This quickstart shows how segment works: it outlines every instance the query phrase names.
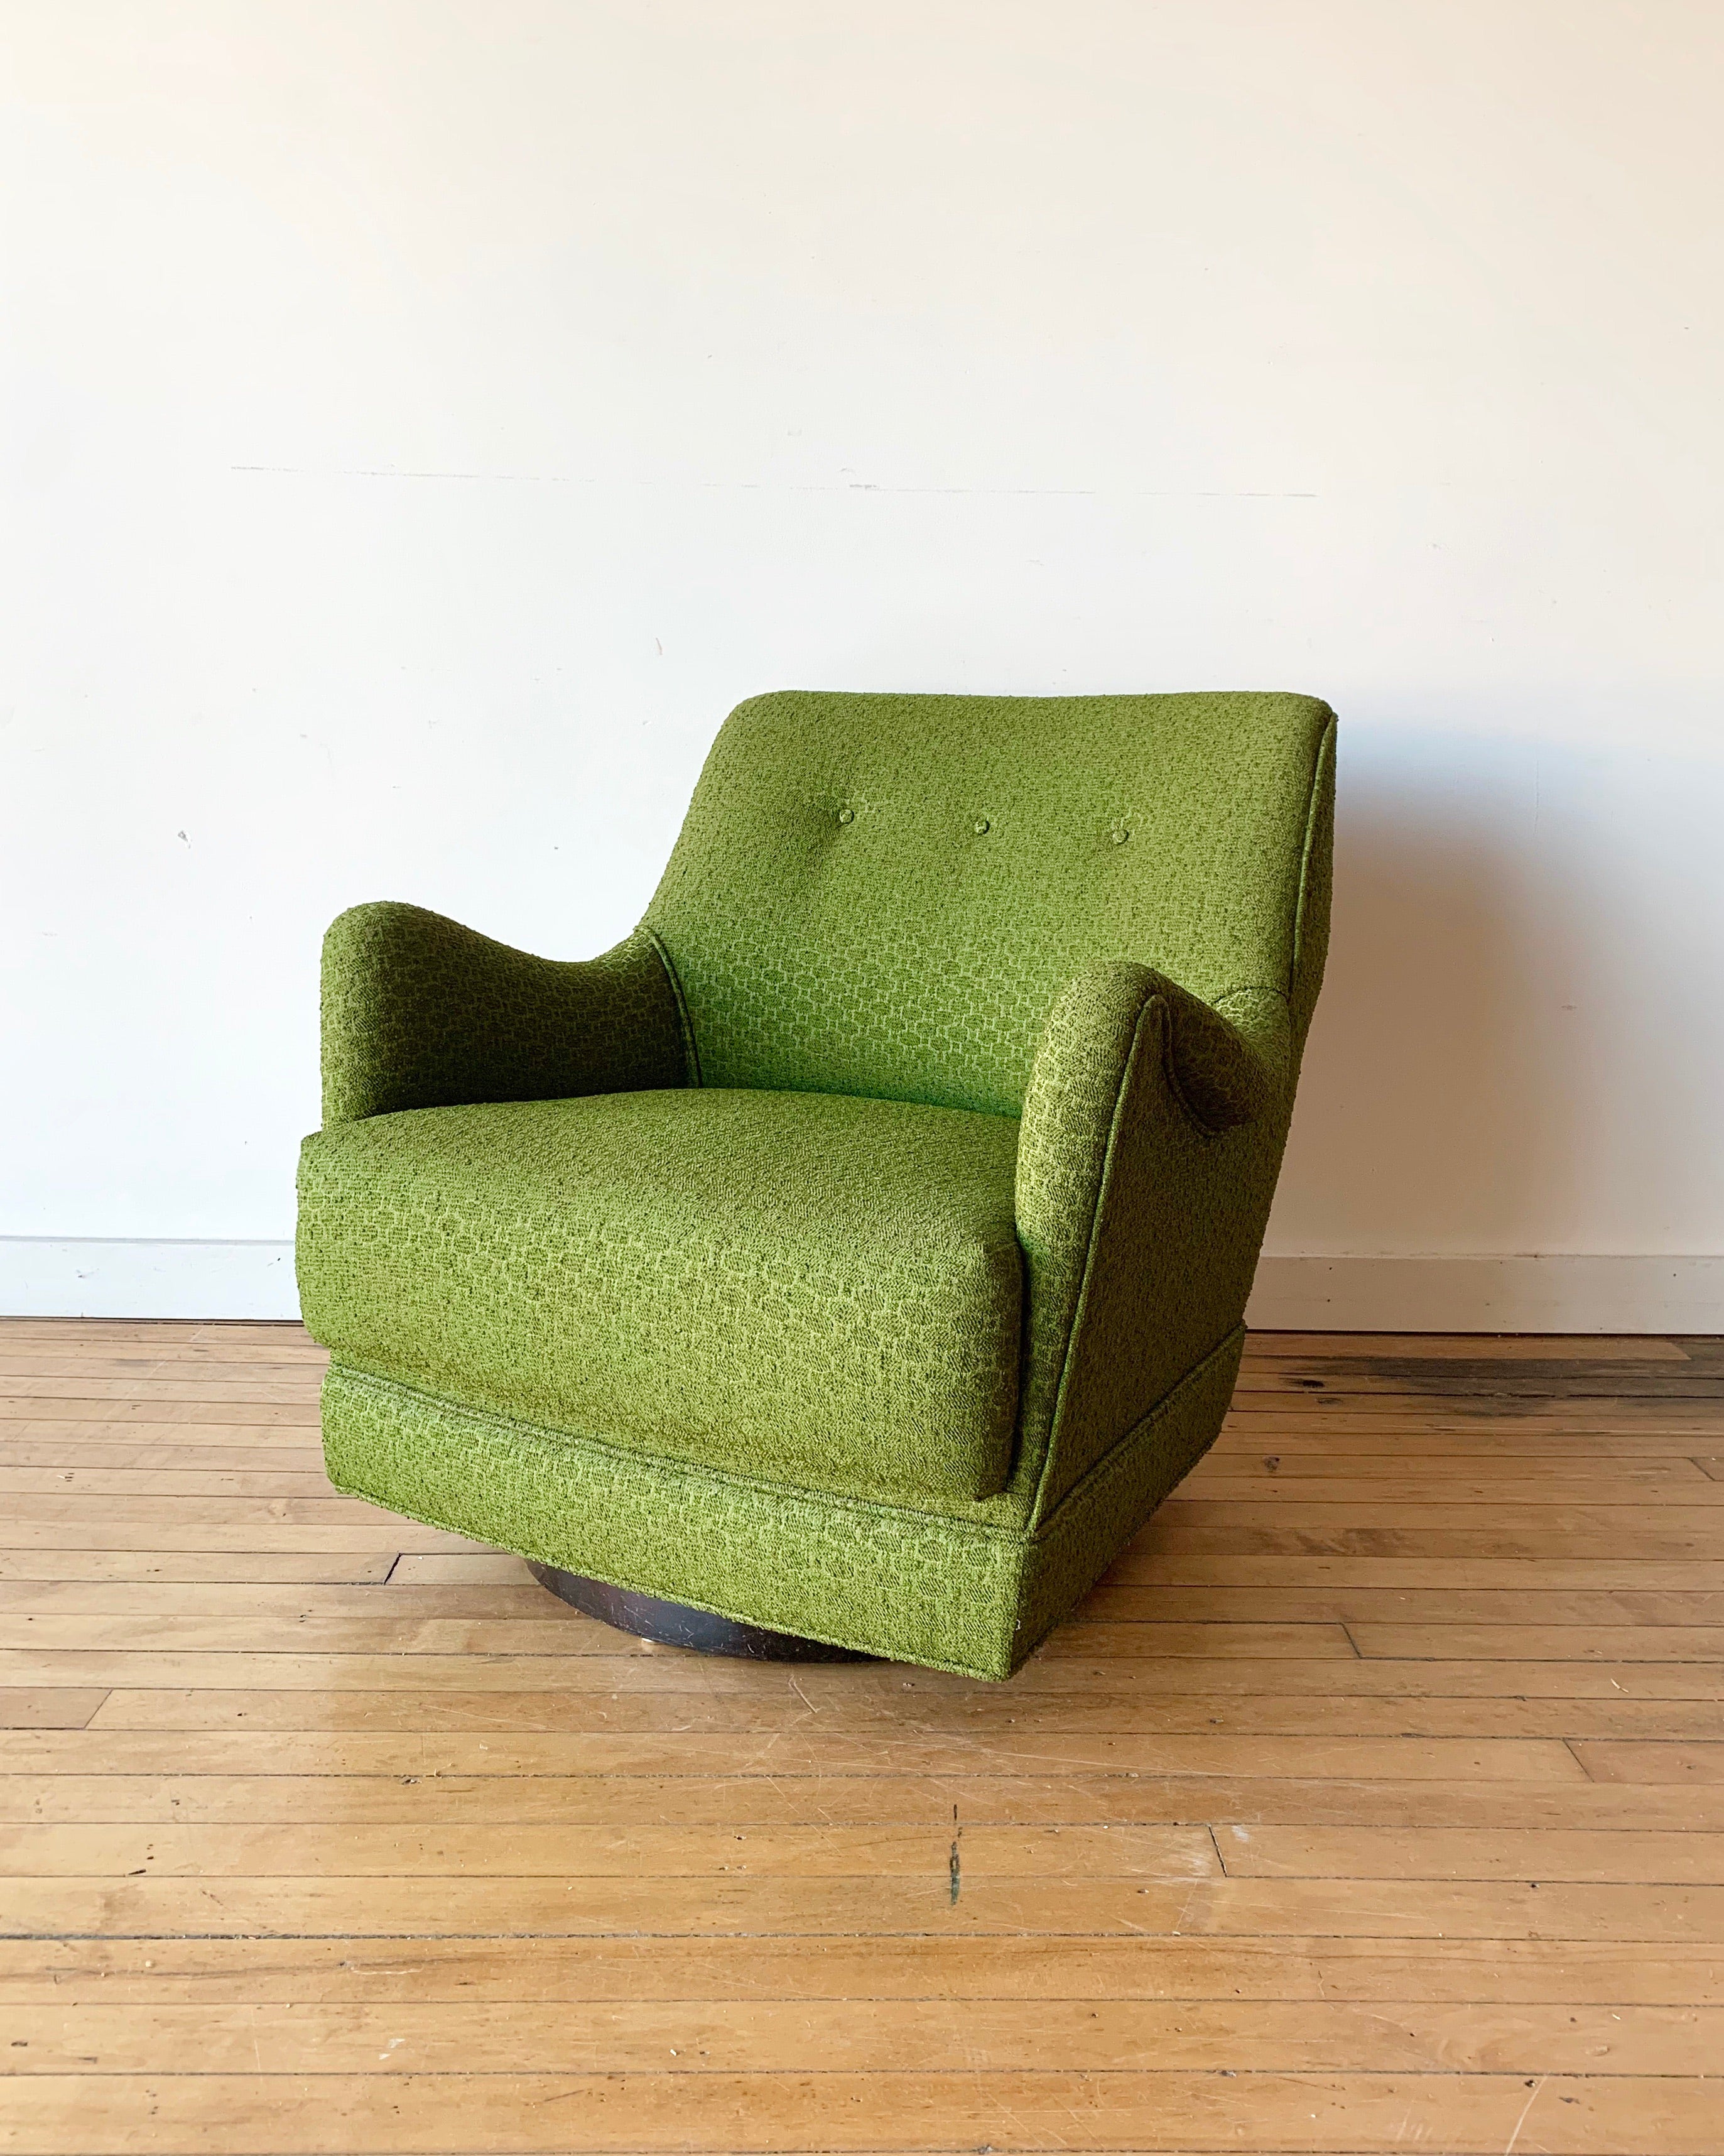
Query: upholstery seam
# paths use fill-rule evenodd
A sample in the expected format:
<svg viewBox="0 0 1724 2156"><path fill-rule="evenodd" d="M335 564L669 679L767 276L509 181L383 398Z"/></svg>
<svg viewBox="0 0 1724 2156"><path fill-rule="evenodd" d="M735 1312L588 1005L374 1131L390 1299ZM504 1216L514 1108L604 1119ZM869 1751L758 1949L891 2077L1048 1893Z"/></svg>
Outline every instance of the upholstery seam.
<svg viewBox="0 0 1724 2156"><path fill-rule="evenodd" d="M683 1044L686 1080L692 1087L701 1088L703 1082L699 1053L691 1018L680 977L664 942L654 930L644 921L641 930L657 954L666 975L675 1004Z"/></svg>
<svg viewBox="0 0 1724 2156"><path fill-rule="evenodd" d="M1150 1000L1162 1004L1167 1016L1163 1030L1162 1070L1170 1093L1186 1119L1201 1137L1212 1142L1220 1137L1227 1128L1238 1126L1210 1126L1200 1116L1178 1081L1174 1039L1178 1021L1178 1014L1170 1000L1155 993ZM1247 1053L1254 1053L1247 1043Z"/></svg>
<svg viewBox="0 0 1724 2156"><path fill-rule="evenodd" d="M1080 1330L1099 1245L1102 1214L1118 1136L1145 1019L1160 998L1152 993L1141 1004L1119 1080L1101 1169L1097 1183L1084 1268L1065 1341L1060 1375L1048 1423L1048 1434L1029 1516L1032 1523L1037 1517L1056 1450L1075 1342Z"/></svg>
<svg viewBox="0 0 1724 2156"><path fill-rule="evenodd" d="M1049 1572L1074 1546L1079 1547L1114 1499L1114 1491L1139 1476L1163 1426L1177 1427L1183 1407L1229 1358L1236 1371L1244 1333L1243 1323L1236 1325L1066 1493L1047 1523L1047 1531L1033 1539L1023 1570L1018 1630L1021 1632L1024 1613L1034 1604ZM1148 1480L1154 1493L1146 1505L1139 1496L1134 1535L1213 1446L1226 1417L1226 1402L1203 1442L1170 1460L1162 1453ZM1116 1530L1108 1534L1109 1553L1095 1566L1086 1565L1088 1581L1075 1597L1062 1595L1018 1656L1018 1666L1036 1651L1129 1543Z"/></svg>
<svg viewBox="0 0 1724 2156"><path fill-rule="evenodd" d="M794 1497L799 1500L916 1521L936 1521L960 1527L965 1532L1016 1544L1026 1541L1029 1532L894 1503L853 1496L848 1493L809 1489L794 1483L758 1480L719 1469L633 1450L589 1434L567 1431L480 1408L333 1358L329 1369L346 1380L382 1391L397 1392L500 1429L552 1440L686 1481Z"/></svg>
<svg viewBox="0 0 1724 2156"><path fill-rule="evenodd" d="M1306 828L1301 856L1299 886L1293 930L1293 944L1287 986L1283 993L1290 1004L1298 981L1302 948L1311 864L1316 832L1318 804L1326 772L1336 742L1338 721L1331 711L1319 744L1308 795Z"/></svg>
<svg viewBox="0 0 1724 2156"><path fill-rule="evenodd" d="M1056 1524L1068 1507L1089 1496L1122 1466L1122 1455L1154 1424L1176 1407L1183 1395L1208 1374L1213 1364L1246 1332L1243 1322L1234 1324L1216 1345L1183 1374L1175 1384L1080 1476L1060 1500L1044 1522L1026 1537L1029 1547L1035 1548L1051 1539Z"/></svg>

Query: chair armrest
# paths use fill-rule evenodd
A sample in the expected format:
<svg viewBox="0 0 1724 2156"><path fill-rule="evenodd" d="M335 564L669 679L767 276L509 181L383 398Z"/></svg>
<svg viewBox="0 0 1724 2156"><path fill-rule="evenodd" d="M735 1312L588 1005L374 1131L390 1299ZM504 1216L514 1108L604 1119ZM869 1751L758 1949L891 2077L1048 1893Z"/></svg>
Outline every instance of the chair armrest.
<svg viewBox="0 0 1724 2156"><path fill-rule="evenodd" d="M552 1098L685 1085L690 1077L680 1000L653 937L641 931L592 961L558 962L531 956L419 907L388 901L361 906L340 915L326 933L322 952L322 1079L325 1125L403 1110L475 1102Z"/></svg>
<svg viewBox="0 0 1724 2156"><path fill-rule="evenodd" d="M1226 996L1226 1015L1143 964L1116 960L1091 968L1070 982L1050 1011L1034 1060L1022 1116L1016 1178L1017 1226L1028 1278L1025 1369L1019 1443L1049 1457L1042 1495L1050 1503L1238 1321L1249 1289L1290 1105L1295 1059L1285 999L1275 989L1239 989Z"/></svg>

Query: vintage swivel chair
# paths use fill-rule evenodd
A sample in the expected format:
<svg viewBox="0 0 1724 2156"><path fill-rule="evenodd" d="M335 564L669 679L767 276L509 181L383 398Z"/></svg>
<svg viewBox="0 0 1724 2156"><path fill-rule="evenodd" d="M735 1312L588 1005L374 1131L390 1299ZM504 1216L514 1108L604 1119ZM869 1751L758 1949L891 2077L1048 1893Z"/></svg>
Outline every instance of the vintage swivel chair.
<svg viewBox="0 0 1724 2156"><path fill-rule="evenodd" d="M324 1127L303 1150L298 1268L307 1325L333 1353L322 1400L326 1457L338 1487L523 1555L567 1597L644 1634L735 1651L857 1650L997 1679L1009 1676L1213 1440L1223 1419L1326 943L1332 813L1333 716L1321 701L1269 693L1039 698L782 693L744 703L719 733L664 878L637 932L590 962L535 958L406 904L360 906L333 924L324 955Z"/></svg>

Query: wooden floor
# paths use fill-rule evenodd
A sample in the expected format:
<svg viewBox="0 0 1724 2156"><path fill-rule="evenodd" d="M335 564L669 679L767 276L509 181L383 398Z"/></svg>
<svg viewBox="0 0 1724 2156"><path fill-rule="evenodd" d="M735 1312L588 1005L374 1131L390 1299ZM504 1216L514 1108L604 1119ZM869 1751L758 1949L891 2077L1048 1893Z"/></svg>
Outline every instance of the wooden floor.
<svg viewBox="0 0 1724 2156"><path fill-rule="evenodd" d="M516 1562L331 1493L315 1443L319 1354L296 1328L9 1321L0 1327L0 2148L10 2151L920 2151L1724 2152L1724 1353L1715 1342L1255 1337L1224 1438L1070 1625L1006 1687L891 1666L755 1667L642 1648L546 1597Z"/></svg>

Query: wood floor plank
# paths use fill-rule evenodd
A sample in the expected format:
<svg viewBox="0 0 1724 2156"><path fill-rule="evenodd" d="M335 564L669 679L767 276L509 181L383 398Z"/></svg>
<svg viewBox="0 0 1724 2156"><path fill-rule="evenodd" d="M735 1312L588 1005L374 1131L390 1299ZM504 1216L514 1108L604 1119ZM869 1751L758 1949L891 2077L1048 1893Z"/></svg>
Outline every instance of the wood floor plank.
<svg viewBox="0 0 1724 2156"><path fill-rule="evenodd" d="M280 1583L385 1585L400 1559L400 1553L382 1548L372 1554L327 1557L295 1554L283 1551L171 1552L87 1549L0 1549L0 1583L54 1585L104 1584L125 1584L259 1582L267 1585Z"/></svg>
<svg viewBox="0 0 1724 2156"><path fill-rule="evenodd" d="M69 1417L0 1418L0 1445L14 1464L103 1464L103 1452L110 1453L115 1465L148 1460L151 1455L184 1447L197 1455L212 1452L262 1452L271 1462L286 1452L322 1455L321 1437L316 1414L285 1420L269 1421L244 1419L239 1420L114 1420L100 1412L87 1421ZM1664 1440L1666 1451L1675 1440Z"/></svg>
<svg viewBox="0 0 1724 2156"><path fill-rule="evenodd" d="M1164 1553L1237 1554L1278 1552L1417 1557L1533 1558L1558 1553L1581 1558L1677 1559L1716 1557L1724 1519L1706 1517L1707 1510L1647 1506L1516 1507L1501 1503L1470 1505L1405 1504L1388 1501L1357 1505L1175 1499L1142 1529L1133 1548Z"/></svg>
<svg viewBox="0 0 1724 2156"><path fill-rule="evenodd" d="M1538 1784L1107 1773L842 1776L607 1775L295 1774L284 1761L284 1772L0 1774L0 1820L18 1824L257 1824L504 1827L555 1825L572 1833L649 1823L669 1826L772 1827L839 1825L1035 1825L1254 1824L1583 1830L1724 1831L1724 1789L1718 1785L1580 1779Z"/></svg>
<svg viewBox="0 0 1724 2156"><path fill-rule="evenodd" d="M528 1577L523 1561L510 1553L477 1555L439 1555L404 1553L391 1579L390 1585L439 1584L470 1584L498 1582L516 1582Z"/></svg>
<svg viewBox="0 0 1724 2156"><path fill-rule="evenodd" d="M11 1378L0 1374L0 1399L23 1399L39 1413L44 1400L69 1399L131 1404L134 1401L152 1401L159 1406L278 1406L317 1409L318 1371L308 1371L300 1378L254 1378L241 1368L228 1378L199 1375L181 1378Z"/></svg>
<svg viewBox="0 0 1724 2156"><path fill-rule="evenodd" d="M769 1695L740 1686L710 1690L676 1681L641 1684L664 1665L625 1666L629 1681L613 1688L451 1691L308 1684L287 1690L112 1687L100 1711L103 1728L400 1731L797 1732L825 1712L843 1712L848 1727L889 1746L909 1732L964 1740L1189 1733L1508 1738L1724 1740L1724 1702L1713 1700L1575 1697L1383 1698L1357 1695L1085 1692L1078 1696L932 1697L905 1712L888 1699L824 1707L789 1690Z"/></svg>
<svg viewBox="0 0 1724 2156"><path fill-rule="evenodd" d="M26 1350L0 1344L0 1378L92 1378L126 1382L135 1378L218 1380L250 1387L253 1383L300 1384L317 1383L328 1364L322 1355L228 1357L219 1360L192 1350L165 1355L141 1349L108 1353L71 1354Z"/></svg>
<svg viewBox="0 0 1724 2156"><path fill-rule="evenodd" d="M1357 1362L1400 1361L1544 1363L1684 1363L1690 1359L1679 1342L1658 1336L1320 1333L1253 1331L1247 1337L1244 1357L1248 1363L1267 1362L1280 1367L1307 1367Z"/></svg>
<svg viewBox="0 0 1724 2156"><path fill-rule="evenodd" d="M1214 1606L1196 1599L1199 1595L1239 1596L1241 1614L1272 1606L1258 1597L1285 1594L1289 1614L1331 1608L1340 1622L1357 1621L1343 1611L1374 1609L1378 1619L1393 1605L1414 1614L1501 1610L1513 1604L1526 1609L1548 1597L1552 1605L1623 1614L1667 1608L1692 1614L1711 1609L1710 1597L1724 1592L1724 1567L1714 1561L1499 1558L1382 1558L1346 1553L1321 1555L1280 1552L1232 1553L1192 1553L1139 1548L1120 1558L1091 1593L1157 1592L1181 1598L1169 1605L1185 1613ZM498 1569L489 1576L500 1587L530 1576ZM419 1574L398 1567L390 1584L408 1587ZM452 1584L467 1577L458 1558L443 1576Z"/></svg>
<svg viewBox="0 0 1724 2156"><path fill-rule="evenodd" d="M1397 1687L1413 1696L1449 1691L1568 1694L1576 1680L1571 1672L1576 1658L1537 1655L1536 1627L1475 1628L1434 1626L1419 1629L1419 1654L1403 1659L1383 1658L1381 1666L1394 1671ZM1724 1688L1724 1671L1714 1657L1665 1657L1633 1653L1625 1628L1616 1638L1622 1659L1595 1666L1610 1673L1603 1681L1608 1690L1633 1695L1716 1698ZM1039 1655L1039 1666L1081 1660L1092 1668L1153 1659L1152 1627L1133 1623L1073 1622L1052 1638ZM1424 1633L1460 1632L1489 1632L1490 1645L1500 1652L1470 1661L1458 1640L1424 1640ZM1331 1681L1338 1687L1373 1688L1368 1679L1336 1660ZM1507 1634L1521 1632L1521 1649L1530 1659L1509 1661ZM1494 1682L1485 1672L1500 1659L1504 1675ZM1378 1658L1361 1656L1368 1665Z"/></svg>
<svg viewBox="0 0 1724 2156"><path fill-rule="evenodd" d="M1078 1622L1212 1623L1244 1621L1281 1625L1337 1622L1349 1625L1396 1624L1441 1626L1562 1626L1681 1628L1724 1626L1724 1587L1693 1590L1516 1589L1492 1589L1386 1588L1199 1587L1119 1583L1111 1575L1082 1602L1075 1615Z"/></svg>
<svg viewBox="0 0 1724 2156"><path fill-rule="evenodd" d="M1531 1472L1523 1479L1474 1475L1470 1462L1462 1461L1421 1472L1408 1463L1387 1488L1376 1478L1345 1474L1331 1476L1233 1473L1226 1462L1202 1464L1183 1487L1188 1495L1175 1502L1225 1503L1236 1498L1255 1506L1363 1507L1374 1512L1385 1502L1398 1511L1414 1505L1439 1508L1444 1515L1471 1506L1569 1508L1607 1503L1614 1509L1697 1506L1724 1508L1724 1490L1686 1459L1650 1467L1644 1462L1623 1463L1618 1474L1570 1474L1557 1466Z"/></svg>
<svg viewBox="0 0 1724 2156"><path fill-rule="evenodd" d="M154 1531L167 1537L189 1530L270 1532L300 1527L332 1531L357 1524L382 1533L401 1531L389 1524L397 1517L361 1499L343 1495L326 1485L321 1494L310 1496L240 1498L131 1496L124 1501L98 1506L70 1494L26 1494L12 1498L6 1507L7 1538L23 1528L71 1527L85 1524L93 1512L113 1519L124 1532Z"/></svg>
<svg viewBox="0 0 1724 2156"><path fill-rule="evenodd" d="M1696 2075L1714 2071L1724 2049L1724 2008L1534 2003L1487 2016L1475 2007L1407 1999L1366 2005L1354 2000L980 1999L931 2013L927 1999L714 1999L606 2000L600 2010L571 2015L564 2002L422 2002L405 2034L398 2006L380 2004L260 2005L87 2003L8 2007L13 2072L149 2074L163 2057L198 2056L205 2072L315 2075L511 2074L528 2057L541 2070L565 2074L663 2071L675 2057L701 2072L947 2071L958 2058L968 2071L1227 2071L1247 2056L1260 2072L1380 2071Z"/></svg>
<svg viewBox="0 0 1724 2156"><path fill-rule="evenodd" d="M1236 1392L1225 1419L1228 1429L1314 1433L1327 1427L1409 1431L1480 1429L1531 1432L1622 1433L1718 1432L1724 1425L1724 1406L1713 1399L1636 1399L1601 1394L1543 1399L1454 1392L1440 1399L1416 1394L1312 1393Z"/></svg>
<svg viewBox="0 0 1724 2156"><path fill-rule="evenodd" d="M56 1464L49 1466L17 1464L0 1466L0 1505L10 1511L18 1500L48 1492L77 1496L120 1496L316 1498L328 1496L327 1482L321 1461L308 1465L270 1463L258 1468L228 1463L193 1469Z"/></svg>
<svg viewBox="0 0 1724 2156"><path fill-rule="evenodd" d="M101 1401L29 1394L16 1397L0 1396L0 1430L18 1424L33 1429L55 1424L120 1434L132 1429L155 1430L158 1425L192 1430L206 1425L318 1430L320 1410L316 1398L292 1403L263 1403L244 1398L215 1402L151 1399Z"/></svg>
<svg viewBox="0 0 1724 2156"><path fill-rule="evenodd" d="M1404 1660L1434 1659L1584 1660L1693 1661L1724 1669L1724 1626L1691 1625L1484 1625L1462 1623L1444 1625L1361 1623L1349 1628L1361 1655Z"/></svg>
<svg viewBox="0 0 1724 2156"><path fill-rule="evenodd" d="M1724 1558L1688 1560L1583 1558L1558 1553L1523 1558L1401 1557L1363 1553L1202 1553L1140 1547L1118 1558L1104 1577L1106 1584L1434 1589L1464 1593L1481 1589L1714 1590L1724 1588ZM456 1568L472 1560L454 1558L425 1561ZM454 1579L469 1576L453 1568L437 1576ZM494 1578L526 1576L522 1567L516 1573L492 1573ZM413 1573L397 1573L405 1582Z"/></svg>
<svg viewBox="0 0 1724 2156"><path fill-rule="evenodd" d="M1345 1477L1392 1485L1404 1472L1424 1476L1456 1471L1531 1480L1553 1472L1578 1478L1608 1471L1612 1463L1656 1468L1667 1461L1686 1461L1706 1474L1716 1441L1701 1432L1593 1435L1566 1431L1504 1432L1485 1429L1424 1430L1417 1433L1326 1426L1316 1435L1301 1430L1225 1430L1195 1472L1222 1471L1248 1476Z"/></svg>
<svg viewBox="0 0 1724 2156"><path fill-rule="evenodd" d="M1696 2077L1521 2076L1516 2074L1367 2074L1163 2072L732 2073L670 2070L621 2076L515 2072L508 2075L151 2076L146 2086L119 2075L22 2076L7 2089L0 2117L19 2148L41 2148L44 2132L64 2132L91 2156L150 2146L190 2152L265 2150L288 2156L408 2152L841 2152L1064 2149L1162 2152L1169 2156L1213 2148L1323 2153L1429 2144L1458 2156L1494 2156L1511 2147L1553 2156L1717 2156L1716 2085Z"/></svg>
<svg viewBox="0 0 1724 2156"><path fill-rule="evenodd" d="M945 1932L1275 1936L1326 1930L1342 1937L1527 1938L1724 1945L1724 1887L1712 1886L1231 1878L1147 1883L1081 1874L964 1881L955 1902L946 1863L915 1879L873 1876L805 1878L435 1876L291 1878L0 1878L0 1934L14 1937L365 1936L391 1938L597 1936L621 1933L867 1937Z"/></svg>
<svg viewBox="0 0 1724 2156"><path fill-rule="evenodd" d="M237 1578L121 1581L13 1578L0 1571L0 1616L56 1616L97 1622L126 1615L196 1625L228 1616L264 1620L359 1620L386 1625L417 1619L439 1618L534 1627L521 1635L521 1650L527 1652L546 1625L582 1631L584 1620L536 1584L517 1560L511 1579L494 1584L398 1584L386 1568L365 1582ZM1600 1615L1609 1597L1561 1599L1565 1606ZM1699 1606L1705 1598L1671 1598L1670 1607ZM362 1645L382 1645L382 1635L367 1634ZM854 1675L865 1679L873 1672L865 1666L854 1666ZM1494 1614L1489 1602L1480 1604L1484 1614Z"/></svg>
<svg viewBox="0 0 1724 2156"><path fill-rule="evenodd" d="M259 1442L264 1433L244 1433L246 1441L215 1443L155 1439L140 1433L128 1432L125 1442L106 1437L8 1439L0 1434L0 1470L74 1470L85 1492L92 1487L86 1477L93 1471L200 1473L205 1470L225 1476L233 1472L321 1474L323 1466L322 1450L315 1433L308 1430Z"/></svg>
<svg viewBox="0 0 1724 2156"><path fill-rule="evenodd" d="M43 1551L134 1551L161 1555L255 1550L264 1555L362 1553L368 1557L387 1550L391 1560L403 1551L472 1553L482 1548L465 1537L378 1513L374 1524L364 1522L362 1513L343 1517L342 1523L305 1526L254 1519L216 1524L195 1522L143 1522L118 1515L110 1507L93 1504L83 1514L74 1509L65 1518L48 1520L11 1519L0 1522L0 1562L13 1554Z"/></svg>
<svg viewBox="0 0 1724 2156"><path fill-rule="evenodd" d="M1380 1372L1355 1369L1321 1378L1306 1377L1260 1365L1241 1369L1239 1394L1280 1399L1308 1391L1362 1399L1430 1397L1553 1401L1580 1399L1697 1402L1724 1399L1724 1378L1667 1365L1590 1367L1583 1370L1491 1363L1487 1372L1458 1364L1432 1363Z"/></svg>
<svg viewBox="0 0 1724 2156"><path fill-rule="evenodd" d="M1724 1836L1696 1830L1539 1830L1502 1825L1486 1829L1301 1828L1234 1824L1218 1828L1217 1845L1229 1876L1420 1880L1517 1880L1532 1881L1724 1884Z"/></svg>
<svg viewBox="0 0 1724 2156"><path fill-rule="evenodd" d="M105 1690L0 1686L0 1729L41 1728L82 1729L108 1696Z"/></svg>
<svg viewBox="0 0 1724 2156"><path fill-rule="evenodd" d="M0 1773L172 1772L445 1774L865 1774L881 1770L880 1744L870 1730L803 1728L792 1732L620 1734L546 1732L303 1734L240 1728L163 1732L100 1724L82 1732L27 1731L0 1733ZM1346 1774L1380 1779L1566 1782L1588 1779L1567 1743L1548 1739L1135 1734L1077 1739L1012 1733L998 1738L902 1735L892 1748L895 1773L957 1777L990 1771L1284 1774L1306 1779Z"/></svg>
<svg viewBox="0 0 1724 2156"><path fill-rule="evenodd" d="M1567 1439L1545 1438L1511 1442L1500 1437L1486 1446L1461 1435L1451 1444L1428 1435L1414 1444L1400 1438L1378 1438L1373 1450L1354 1447L1338 1459L1334 1445L1296 1437L1283 1449L1266 1450L1236 1438L1216 1445L1181 1486L1187 1492L1219 1496L1237 1485L1244 1496L1261 1496L1260 1483L1273 1481L1280 1489L1335 1482L1365 1494L1414 1496L1425 1483L1441 1482L1440 1497L1451 1502L1475 1485L1498 1490L1506 1485L1556 1482L1581 1486L1605 1496L1636 1488L1668 1492L1668 1502L1679 1502L1684 1486L1704 1472L1703 1465L1669 1435L1643 1440L1639 1449L1581 1449ZM1319 1502L1321 1488L1306 1493Z"/></svg>
<svg viewBox="0 0 1724 2156"><path fill-rule="evenodd" d="M663 1827L617 1821L588 1826L576 1845L559 1827L448 1821L426 1828L351 1824L0 1825L0 1872L21 1877L280 1878L433 1876L570 1878L947 1876L953 1839L961 1847L961 1878L1039 1878L1054 1866L1067 1866L1092 1880L1214 1877L1264 1878L1563 1881L1568 1883L1724 1885L1724 1834L1687 1830L1311 1827L1235 1822L1208 1826L967 1825L936 1815L920 1827L852 1825Z"/></svg>
<svg viewBox="0 0 1724 2156"><path fill-rule="evenodd" d="M825 1825L791 1827L665 1827L618 1823L572 1838L558 1828L445 1825L432 1830L356 1825L0 1826L0 1874L39 1878L297 1879L428 1876L572 1879L934 1878L949 1888L953 1845L959 1851L959 1879L1039 1879L1053 1866L1067 1866L1092 1879L1178 1880L1217 1877L1222 1868L1208 1826L960 1825L947 1813L916 1827Z"/></svg>
<svg viewBox="0 0 1724 2156"><path fill-rule="evenodd" d="M1724 1743L1585 1741L1574 1744L1575 1752L1588 1776L1598 1780L1724 1785Z"/></svg>
<svg viewBox="0 0 1724 2156"><path fill-rule="evenodd" d="M1357 2002L1389 2005L1670 2006L1692 2012L1724 2005L1724 1950L1705 1945L1540 1939L1347 1938L1325 1933L1276 1938L957 1936L943 1933L902 1938L539 1938L524 1952L519 1941L227 1937L0 1940L0 2004L176 2004L222 2010L241 2001L262 2005L543 2003L577 2008L604 2002L902 1999L942 2005L952 2000Z"/></svg>

